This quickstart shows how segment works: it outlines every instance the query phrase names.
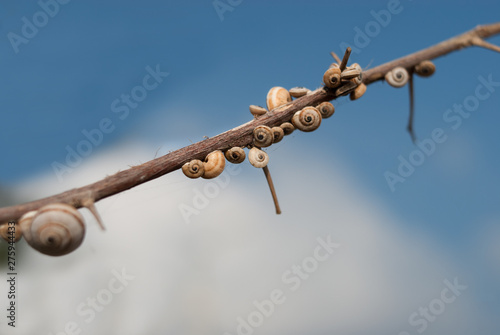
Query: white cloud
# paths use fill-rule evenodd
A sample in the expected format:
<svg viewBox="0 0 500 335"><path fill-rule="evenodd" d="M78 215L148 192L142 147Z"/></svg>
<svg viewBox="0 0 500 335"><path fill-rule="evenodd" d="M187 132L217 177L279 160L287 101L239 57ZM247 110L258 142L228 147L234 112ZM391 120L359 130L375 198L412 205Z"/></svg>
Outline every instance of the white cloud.
<svg viewBox="0 0 500 335"><path fill-rule="evenodd" d="M415 335L417 329L407 322L409 315L439 296L445 279L452 281L459 271L425 232L405 230L388 208L357 181L336 155L335 161L296 145L278 147L271 155L271 169L283 211L281 216L275 216L267 186L261 172L244 162L241 173L231 176L231 181L198 215L192 216L192 224L186 224L179 210L179 204L192 204L195 189L202 190L213 181L187 179L178 171L97 203L108 230L101 232L87 211L82 210L88 222L88 233L83 245L73 254L58 258L47 257L25 247L20 265L19 305L23 316L19 320L19 333L58 333L70 321L75 321L85 334L147 334L151 333L204 334L236 334L237 317L247 318L255 309L253 301L267 299L275 288L283 291L286 299L253 334L313 334L317 333L396 334L403 330ZM19 185L18 194L37 198L97 180L120 169L152 158L156 149L144 145L127 143L94 155L61 185L52 174ZM428 326L425 334L459 334L476 318L471 297L465 292ZM304 280L296 291L281 280L283 273L313 254L319 238L329 237L342 246ZM77 306L107 288L113 269L123 269L135 277L122 292L114 295L111 302L87 324L84 317L76 314ZM304 160L298 161L295 152L303 148Z"/></svg>

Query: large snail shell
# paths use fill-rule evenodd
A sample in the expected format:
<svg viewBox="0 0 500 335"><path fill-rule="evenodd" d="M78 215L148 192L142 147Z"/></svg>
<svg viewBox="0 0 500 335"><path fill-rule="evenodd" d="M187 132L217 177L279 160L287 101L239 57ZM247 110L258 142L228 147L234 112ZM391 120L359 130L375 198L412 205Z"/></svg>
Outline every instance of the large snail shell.
<svg viewBox="0 0 500 335"><path fill-rule="evenodd" d="M263 107L255 105L251 105L250 104L249 109L252 115L254 115L254 117L259 117L257 116L263 115L267 113L267 110Z"/></svg>
<svg viewBox="0 0 500 335"><path fill-rule="evenodd" d="M354 89L355 90L350 93L350 99L353 100L359 99L359 98L363 96L366 91L367 87L365 84L362 83Z"/></svg>
<svg viewBox="0 0 500 335"><path fill-rule="evenodd" d="M292 134L295 129L294 125L292 123L288 122L285 122L281 124L280 127L281 128L283 129L285 137L286 136Z"/></svg>
<svg viewBox="0 0 500 335"><path fill-rule="evenodd" d="M317 106L317 107L323 119L331 117L334 113L335 112L335 108L332 103L328 102L324 102Z"/></svg>
<svg viewBox="0 0 500 335"><path fill-rule="evenodd" d="M420 76L423 77L428 77L432 75L435 72L436 68L433 62L429 60L425 60L415 66L415 73Z"/></svg>
<svg viewBox="0 0 500 335"><path fill-rule="evenodd" d="M409 75L407 70L405 68L401 67L397 67L385 74L385 79L389 85L390 85L397 88L402 87L407 83L409 79Z"/></svg>
<svg viewBox="0 0 500 335"><path fill-rule="evenodd" d="M267 153L255 147L254 147L252 148L251 148L248 154L248 157L249 161L254 167L259 168L261 168L266 167L269 161L269 157Z"/></svg>
<svg viewBox="0 0 500 335"><path fill-rule="evenodd" d="M331 67L324 73L323 80L323 81L327 87L332 88L334 88L340 85L341 80L341 72L340 68L336 67Z"/></svg>
<svg viewBox="0 0 500 335"><path fill-rule="evenodd" d="M295 127L301 131L308 132L316 130L320 125L322 120L320 112L316 108L308 106L300 111L296 112L292 118L292 122Z"/></svg>
<svg viewBox="0 0 500 335"><path fill-rule="evenodd" d="M204 173L202 178L206 179L210 179L214 178L218 176L223 172L225 165L225 157L222 151L217 150L208 154L203 164L204 166Z"/></svg>
<svg viewBox="0 0 500 335"><path fill-rule="evenodd" d="M225 152L225 156L228 161L234 164L238 164L241 163L245 160L246 156L245 151L240 147L234 147L229 149Z"/></svg>
<svg viewBox="0 0 500 335"><path fill-rule="evenodd" d="M186 163L182 166L182 170L184 174L188 177L193 179L201 177L204 173L205 171L203 162L200 160L194 159L196 160L190 160L192 161Z"/></svg>
<svg viewBox="0 0 500 335"><path fill-rule="evenodd" d="M285 88L281 87L273 87L268 92L266 101L268 110L270 111L276 108L292 101L290 94Z"/></svg>
<svg viewBox="0 0 500 335"><path fill-rule="evenodd" d="M273 143L277 143L281 141L283 139L284 135L284 130L280 127L272 127L273 135Z"/></svg>
<svg viewBox="0 0 500 335"><path fill-rule="evenodd" d="M274 136L273 132L271 128L267 126L262 125L257 127L256 127L253 132L254 138L254 144L259 147L266 147L270 146L273 142L274 138Z"/></svg>
<svg viewBox="0 0 500 335"><path fill-rule="evenodd" d="M289 90L290 95L295 98L299 98L307 94L312 91L304 87L294 87Z"/></svg>
<svg viewBox="0 0 500 335"><path fill-rule="evenodd" d="M24 236L29 245L41 253L53 256L58 256L65 255L73 251L81 245L85 235L85 228L84 219L80 212L70 205L60 203L56 203L41 207L32 218L22 218L20 222L24 232Z"/></svg>
<svg viewBox="0 0 500 335"><path fill-rule="evenodd" d="M6 224L0 225L0 237L4 239L5 241L10 242L17 242L21 239L23 235L22 233L22 229L18 223L14 223L16 224L14 226L9 223L4 223Z"/></svg>

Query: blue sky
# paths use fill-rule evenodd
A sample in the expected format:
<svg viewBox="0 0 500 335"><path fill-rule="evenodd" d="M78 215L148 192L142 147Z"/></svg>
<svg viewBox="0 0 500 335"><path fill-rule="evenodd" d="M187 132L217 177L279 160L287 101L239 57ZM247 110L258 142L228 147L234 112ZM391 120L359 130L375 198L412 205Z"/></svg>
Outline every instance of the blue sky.
<svg viewBox="0 0 500 335"><path fill-rule="evenodd" d="M0 119L0 149L4 156L0 169L0 187L13 189L38 177L52 181L55 186L36 193L49 195L84 172L79 164L59 181L53 169L54 162L64 164L69 150L78 150L78 145L87 138L82 132L98 128L103 120L110 120L109 130L81 161L86 161L129 143L143 143L151 150L144 155L145 160L211 136L248 121L250 104L264 105L268 89L273 86L318 88L321 84L322 74L331 62L330 51L341 53L340 44L354 45L357 28L364 32L368 23L376 21L372 11L386 10L390 1L245 1L224 13L221 20L211 1L105 1L73 1L59 6L59 11L27 42L14 47L8 37L10 32L22 36L23 16L33 23L33 16L42 9L36 1L3 1L0 5L1 40ZM406 159L417 149L406 131L408 112L407 88L395 89L383 83L370 84L364 97L354 103L344 98L336 101L337 113L312 134L295 134L268 151L282 164L280 150L285 158L296 148L312 168L318 155L328 165L320 168L327 178L338 165L345 167L366 192L400 220L397 225L406 229L417 227L431 236L465 273L476 273L475 299L490 312L500 310L500 292L497 279L478 257L477 240L500 224L499 197L500 90L496 88L455 130L443 118L447 110L473 96L483 77L500 81L499 54L481 48L471 48L436 59L437 72L431 78L415 80L416 106L415 129L418 140L428 139L436 128L442 128L447 139L402 183L392 193L383 174L387 171L397 172L400 155ZM499 21L500 5L498 1L419 1L401 0L396 14L350 58L366 69L410 53L466 31L480 24ZM118 113L111 105L142 83L150 67L169 74L135 106ZM275 184L285 183L275 172ZM490 41L500 46L500 37L494 37ZM101 178L116 171L104 169ZM249 178L261 178L250 173Z"/></svg>

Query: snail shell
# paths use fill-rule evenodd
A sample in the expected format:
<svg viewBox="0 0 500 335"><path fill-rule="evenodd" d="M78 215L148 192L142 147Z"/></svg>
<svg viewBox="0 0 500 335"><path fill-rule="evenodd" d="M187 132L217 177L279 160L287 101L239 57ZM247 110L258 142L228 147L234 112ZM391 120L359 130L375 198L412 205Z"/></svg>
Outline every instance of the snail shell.
<svg viewBox="0 0 500 335"><path fill-rule="evenodd" d="M259 116L267 113L267 110L263 107L255 105L251 105L250 104L249 109L252 115L254 115L254 117L258 117Z"/></svg>
<svg viewBox="0 0 500 335"><path fill-rule="evenodd" d="M254 167L259 168L261 168L266 167L269 161L269 157L267 153L255 147L254 147L252 148L251 148L248 154L248 157L249 161Z"/></svg>
<svg viewBox="0 0 500 335"><path fill-rule="evenodd" d="M409 75L408 72L405 68L401 67L396 67L390 71L385 75L385 79L389 84L390 85L397 88L402 87L407 83L409 79Z"/></svg>
<svg viewBox="0 0 500 335"><path fill-rule="evenodd" d="M253 132L254 138L254 144L259 147L266 147L270 146L273 142L274 138L274 136L273 132L271 128L267 126L262 125L257 127L256 127Z"/></svg>
<svg viewBox="0 0 500 335"><path fill-rule="evenodd" d="M346 80L352 79L360 76L362 71L361 70L360 66L356 63L352 65L344 70L341 74L341 79Z"/></svg>
<svg viewBox="0 0 500 335"><path fill-rule="evenodd" d="M196 160L190 160L192 161L186 163L182 166L182 170L184 174L188 177L193 179L201 177L204 173L205 171L203 162L200 160L194 159Z"/></svg>
<svg viewBox="0 0 500 335"><path fill-rule="evenodd" d="M331 67L324 73L323 77L323 81L326 86L330 88L334 88L340 85L341 80L341 72L340 68L336 67Z"/></svg>
<svg viewBox="0 0 500 335"><path fill-rule="evenodd" d="M320 112L316 108L308 106L300 111L296 112L292 118L292 124L298 129L305 132L309 132L315 130L320 126L322 118Z"/></svg>
<svg viewBox="0 0 500 335"><path fill-rule="evenodd" d="M289 135L295 130L295 128L293 124L289 122L285 122L280 125L280 128L282 128L284 132L284 136Z"/></svg>
<svg viewBox="0 0 500 335"><path fill-rule="evenodd" d="M234 147L229 149L225 152L225 156L228 161L234 164L238 164L241 163L245 160L246 156L245 151L240 147Z"/></svg>
<svg viewBox="0 0 500 335"><path fill-rule="evenodd" d="M290 88L289 92L292 97L297 98L301 97L308 94L308 93L312 91L304 87L295 87L291 89Z"/></svg>
<svg viewBox="0 0 500 335"><path fill-rule="evenodd" d="M281 87L273 87L268 92L266 101L268 110L270 111L276 108L292 101L290 94L285 88Z"/></svg>
<svg viewBox="0 0 500 335"><path fill-rule="evenodd" d="M340 96L348 94L355 89L358 85L354 80L353 78L353 80L345 82L344 84L337 89L335 93L337 95L335 96Z"/></svg>
<svg viewBox="0 0 500 335"><path fill-rule="evenodd" d="M272 127L273 135L273 143L277 143L281 141L283 139L284 135L284 130L280 127Z"/></svg>
<svg viewBox="0 0 500 335"><path fill-rule="evenodd" d="M366 91L367 88L365 84L362 83L354 89L355 90L350 93L350 99L353 100L359 99L359 98L363 96Z"/></svg>
<svg viewBox="0 0 500 335"><path fill-rule="evenodd" d="M85 235L85 228L84 219L80 212L70 205L59 203L54 203L42 207L34 214L28 213L20 219L20 223L26 240L28 244L41 253L53 256L58 256L65 255L73 251L81 245Z"/></svg>
<svg viewBox="0 0 500 335"><path fill-rule="evenodd" d="M328 102L324 102L317 106L317 107L323 119L331 117L334 113L335 112L335 108L332 103Z"/></svg>
<svg viewBox="0 0 500 335"><path fill-rule="evenodd" d="M210 179L214 178L218 176L223 172L225 165L225 158L224 154L221 150L217 150L208 154L203 163L204 169L204 173L201 177L205 179Z"/></svg>
<svg viewBox="0 0 500 335"><path fill-rule="evenodd" d="M22 229L18 223L15 223L14 227L10 224L8 223L4 223L6 224L0 225L0 237L2 237L5 241L10 242L17 242L21 239L23 235L22 233ZM14 231L13 229L15 229L15 233Z"/></svg>
<svg viewBox="0 0 500 335"><path fill-rule="evenodd" d="M415 73L420 76L423 77L428 77L432 75L435 72L436 68L433 62L429 60L425 60L415 66Z"/></svg>

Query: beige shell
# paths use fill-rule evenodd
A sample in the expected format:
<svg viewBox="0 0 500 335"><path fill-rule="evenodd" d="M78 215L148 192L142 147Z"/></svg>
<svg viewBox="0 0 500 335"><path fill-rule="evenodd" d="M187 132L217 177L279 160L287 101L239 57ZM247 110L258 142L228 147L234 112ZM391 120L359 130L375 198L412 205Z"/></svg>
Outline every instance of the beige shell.
<svg viewBox="0 0 500 335"><path fill-rule="evenodd" d="M182 167L182 172L188 177L193 179L201 177L204 173L205 171L203 162L200 160L194 159L196 160L192 160L189 162L185 163Z"/></svg>
<svg viewBox="0 0 500 335"><path fill-rule="evenodd" d="M330 88L334 88L340 85L341 79L340 81L341 76L341 72L340 68L336 67L331 67L324 73L323 77L323 81L326 86Z"/></svg>
<svg viewBox="0 0 500 335"><path fill-rule="evenodd" d="M273 143L277 143L281 141L283 139L284 135L284 130L280 127L272 127L273 135Z"/></svg>
<svg viewBox="0 0 500 335"><path fill-rule="evenodd" d="M350 93L350 100L354 100L358 99L364 95L366 91L367 87L365 84L362 83L354 89L355 90Z"/></svg>
<svg viewBox="0 0 500 335"><path fill-rule="evenodd" d="M433 62L429 60L425 60L416 65L414 70L416 74L422 77L428 77L435 73L436 68Z"/></svg>
<svg viewBox="0 0 500 335"><path fill-rule="evenodd" d="M316 108L308 106L300 111L296 112L292 118L292 124L298 129L305 132L310 132L316 130L320 126L322 118L320 112Z"/></svg>
<svg viewBox="0 0 500 335"><path fill-rule="evenodd" d="M8 222L4 224L0 225L0 237L2 237L5 241L9 243L12 242L17 242L21 239L23 235L22 233L22 229L18 223L14 223L14 225L13 225Z"/></svg>
<svg viewBox="0 0 500 335"><path fill-rule="evenodd" d="M290 95L295 98L299 98L308 94L308 93L312 91L304 87L294 87L289 90Z"/></svg>
<svg viewBox="0 0 500 335"><path fill-rule="evenodd" d="M33 219L37 212L38 211L32 211L25 213L18 221L18 225L20 228L26 241L30 240L31 238L30 226Z"/></svg>
<svg viewBox="0 0 500 335"><path fill-rule="evenodd" d="M334 113L335 112L335 108L332 103L328 102L323 102L317 106L317 108L319 111L323 119L331 117Z"/></svg>
<svg viewBox="0 0 500 335"><path fill-rule="evenodd" d="M243 162L245 160L246 156L245 151L240 147L234 147L229 149L225 152L225 156L228 161L234 164L238 164Z"/></svg>
<svg viewBox="0 0 500 335"><path fill-rule="evenodd" d="M34 216L30 217L23 216L20 221L24 234L25 239L29 245L41 253L53 256L58 256L65 255L73 251L81 245L85 235L85 226L84 219L78 210L67 204L55 203L41 207Z"/></svg>
<svg viewBox="0 0 500 335"><path fill-rule="evenodd" d="M267 113L267 110L263 107L255 105L251 105L250 104L249 109L252 115L254 115L254 117L259 117L257 116L263 115Z"/></svg>
<svg viewBox="0 0 500 335"><path fill-rule="evenodd" d="M286 136L292 134L295 129L294 125L292 123L288 122L285 122L281 124L280 127L281 128L283 129L285 137Z"/></svg>
<svg viewBox="0 0 500 335"><path fill-rule="evenodd" d="M345 80L349 80L360 76L362 71L358 64L355 63L349 67L346 68L341 74L341 79Z"/></svg>
<svg viewBox="0 0 500 335"><path fill-rule="evenodd" d="M257 168L264 168L262 167L268 166L267 165L269 161L269 157L267 153L255 147L254 147L252 148L251 148L248 154L248 159L251 164L252 165Z"/></svg>
<svg viewBox="0 0 500 335"><path fill-rule="evenodd" d="M292 101L290 94L285 88L281 87L274 87L269 90L266 100L268 110L271 111L276 108Z"/></svg>
<svg viewBox="0 0 500 335"><path fill-rule="evenodd" d="M389 85L390 85L397 88L403 87L408 81L409 80L409 76L408 72L405 68L401 67L396 67L390 71L385 75L385 79Z"/></svg>
<svg viewBox="0 0 500 335"><path fill-rule="evenodd" d="M205 179L210 179L214 178L218 176L223 172L225 165L225 158L224 154L221 150L217 150L208 154L203 163L204 167L204 173L201 177Z"/></svg>
<svg viewBox="0 0 500 335"><path fill-rule="evenodd" d="M273 142L274 136L273 132L270 127L262 125L256 127L253 132L254 140L254 145L258 146L259 147L266 147L270 146Z"/></svg>

